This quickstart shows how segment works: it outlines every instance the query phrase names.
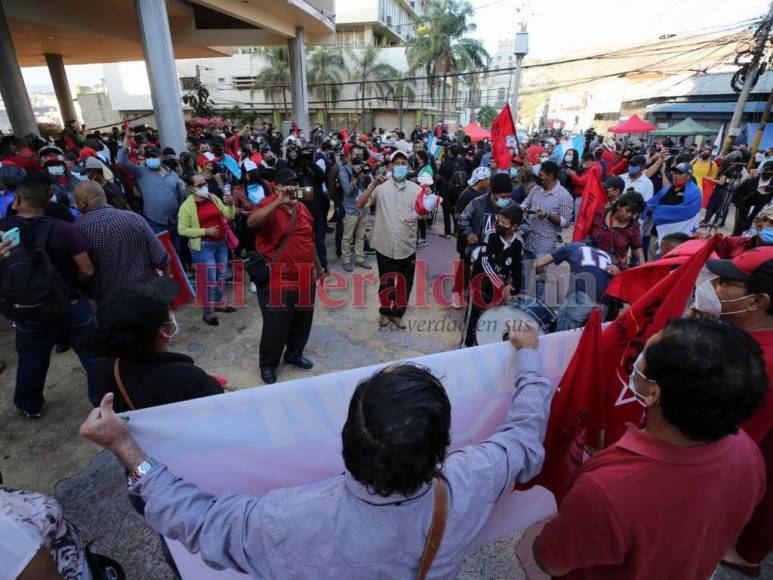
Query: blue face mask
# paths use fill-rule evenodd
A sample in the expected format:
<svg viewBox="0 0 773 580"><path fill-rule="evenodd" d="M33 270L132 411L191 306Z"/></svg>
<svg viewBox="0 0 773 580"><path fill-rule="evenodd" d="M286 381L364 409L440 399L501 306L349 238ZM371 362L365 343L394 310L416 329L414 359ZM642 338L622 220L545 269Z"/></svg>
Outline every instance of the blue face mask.
<svg viewBox="0 0 773 580"><path fill-rule="evenodd" d="M512 166L509 170L509 174L512 179L518 175L518 169L513 167Z"/></svg>
<svg viewBox="0 0 773 580"><path fill-rule="evenodd" d="M145 166L149 168L154 170L159 168L161 165L161 160L158 158L146 158L145 161Z"/></svg>
<svg viewBox="0 0 773 580"><path fill-rule="evenodd" d="M395 165L392 172L393 177L397 181L402 181L406 179L408 172L408 165Z"/></svg>
<svg viewBox="0 0 773 580"><path fill-rule="evenodd" d="M263 187L259 184L247 184L247 193L249 201L254 205L256 205L265 197L265 193Z"/></svg>
<svg viewBox="0 0 773 580"><path fill-rule="evenodd" d="M637 175L641 172L641 168L637 166L633 165L629 165L628 170L629 175Z"/></svg>
<svg viewBox="0 0 773 580"><path fill-rule="evenodd" d="M773 227L764 227L759 233L760 240L766 245L773 245Z"/></svg>
<svg viewBox="0 0 773 580"><path fill-rule="evenodd" d="M509 205L511 201L509 198L500 198L498 197L495 201L497 207L502 208L503 208Z"/></svg>

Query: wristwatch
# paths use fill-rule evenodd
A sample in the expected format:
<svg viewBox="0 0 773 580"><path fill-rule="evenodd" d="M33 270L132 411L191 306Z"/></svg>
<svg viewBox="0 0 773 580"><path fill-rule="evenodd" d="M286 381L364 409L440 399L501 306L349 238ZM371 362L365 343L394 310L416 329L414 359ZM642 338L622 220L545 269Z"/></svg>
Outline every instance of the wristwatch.
<svg viewBox="0 0 773 580"><path fill-rule="evenodd" d="M148 458L138 465L135 469L128 473L127 478L127 485L130 486L135 484L140 481L143 476L150 471L153 466L153 464Z"/></svg>

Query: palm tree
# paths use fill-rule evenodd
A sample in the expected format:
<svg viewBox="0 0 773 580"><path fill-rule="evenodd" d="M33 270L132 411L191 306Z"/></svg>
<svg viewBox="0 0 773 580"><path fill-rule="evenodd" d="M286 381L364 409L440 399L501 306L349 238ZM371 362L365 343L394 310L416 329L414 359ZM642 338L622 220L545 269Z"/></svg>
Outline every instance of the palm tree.
<svg viewBox="0 0 773 580"><path fill-rule="evenodd" d="M425 21L417 30L417 34L409 43L406 55L412 73L423 68L428 78L430 97L434 106L435 100L435 85L439 76L441 80L441 120L445 121L447 82L448 74L480 71L487 66L490 58L481 41L464 37L477 29L473 22L468 22L474 14L474 9L468 0L428 0L425 9Z"/></svg>
<svg viewBox="0 0 773 580"><path fill-rule="evenodd" d="M379 97L383 98L391 90L391 83L385 80L399 76L397 69L389 64L378 62L379 56L378 47L369 46L358 53L353 51L351 55L352 63L352 78L360 82L359 90L361 99L361 119L365 115L365 99L373 94L374 88ZM382 81L380 82L369 82L367 81Z"/></svg>
<svg viewBox="0 0 773 580"><path fill-rule="evenodd" d="M414 101L416 95L411 81L405 80L411 75L405 72L398 80L393 83L386 96L396 102L398 109L398 125L403 131L403 113L405 103Z"/></svg>
<svg viewBox="0 0 773 580"><path fill-rule="evenodd" d="M251 89L251 95L257 90L262 90L265 98L270 100L276 106L276 93L281 90L285 114L289 114L287 95L287 89L290 83L290 69L288 48L280 46L273 46L271 47L260 47L255 53L262 56L268 61L268 65L258 73L255 83Z"/></svg>
<svg viewBox="0 0 773 580"><path fill-rule="evenodd" d="M313 51L308 60L308 82L316 85L312 89L317 96L322 99L325 118L325 125L327 129L331 128L329 112L329 103L337 101L340 93L340 85L343 81L343 75L349 76L344 57L342 55L324 48L318 48Z"/></svg>

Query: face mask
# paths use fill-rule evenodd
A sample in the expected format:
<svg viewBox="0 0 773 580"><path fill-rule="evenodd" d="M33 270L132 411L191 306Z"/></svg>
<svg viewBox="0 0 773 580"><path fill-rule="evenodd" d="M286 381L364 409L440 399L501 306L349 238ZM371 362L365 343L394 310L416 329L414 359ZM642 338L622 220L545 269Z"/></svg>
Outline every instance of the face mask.
<svg viewBox="0 0 773 580"><path fill-rule="evenodd" d="M677 187L681 187L682 186L688 181L688 177L685 175L683 175L678 177L676 176L673 177L673 185Z"/></svg>
<svg viewBox="0 0 773 580"><path fill-rule="evenodd" d="M509 170L509 176L512 178L517 177L518 173L518 169L517 168L511 167Z"/></svg>
<svg viewBox="0 0 773 580"><path fill-rule="evenodd" d="M638 370L639 364L643 357L643 352L641 352L635 361L632 371L629 377L628 385L629 389L633 392L635 397L639 403L646 407L646 397L639 392L635 382L635 377L637 374L642 378L648 381L650 380Z"/></svg>
<svg viewBox="0 0 773 580"><path fill-rule="evenodd" d="M508 198L503 198L497 197L495 201L495 203L499 208L503 208L509 205L511 200Z"/></svg>
<svg viewBox="0 0 773 580"><path fill-rule="evenodd" d="M501 237L506 237L509 233L509 228L502 225L497 224L495 227L497 235Z"/></svg>
<svg viewBox="0 0 773 580"><path fill-rule="evenodd" d="M65 166L61 165L55 165L47 167L47 169L48 173L54 176L62 176L65 172Z"/></svg>
<svg viewBox="0 0 773 580"><path fill-rule="evenodd" d="M569 155L565 156L565 161L568 163L572 163L574 159L574 156L572 155Z"/></svg>
<svg viewBox="0 0 773 580"><path fill-rule="evenodd" d="M694 307L701 312L709 316L716 318L746 312L746 309L737 310L728 312L722 312L722 304L739 301L754 295L752 294L729 300L720 300L712 281L709 280L696 287Z"/></svg>
<svg viewBox="0 0 773 580"><path fill-rule="evenodd" d="M176 321L174 314L172 313L171 317L171 321L168 322L163 326L172 325L174 329L171 334L163 333L162 334L166 339L170 340L176 336L179 332L179 327Z"/></svg>
<svg viewBox="0 0 773 580"><path fill-rule="evenodd" d="M767 245L773 245L773 227L767 226L769 227L765 227L760 231L759 236L762 242Z"/></svg>
<svg viewBox="0 0 773 580"><path fill-rule="evenodd" d="M75 174L77 178L81 181L89 181L89 176L85 174Z"/></svg>
<svg viewBox="0 0 773 580"><path fill-rule="evenodd" d="M161 160L158 158L146 158L144 163L147 168L154 170L160 168L161 164Z"/></svg>
<svg viewBox="0 0 773 580"><path fill-rule="evenodd" d="M392 174L396 181L402 181L406 178L408 173L408 169L407 165L395 165Z"/></svg>
<svg viewBox="0 0 773 580"><path fill-rule="evenodd" d="M629 175L637 175L641 172L641 168L637 166L631 165L629 165L628 170Z"/></svg>
<svg viewBox="0 0 773 580"><path fill-rule="evenodd" d="M205 187L196 188L194 189L194 193L198 196L203 198L207 198L209 195L209 191L207 186L203 186Z"/></svg>

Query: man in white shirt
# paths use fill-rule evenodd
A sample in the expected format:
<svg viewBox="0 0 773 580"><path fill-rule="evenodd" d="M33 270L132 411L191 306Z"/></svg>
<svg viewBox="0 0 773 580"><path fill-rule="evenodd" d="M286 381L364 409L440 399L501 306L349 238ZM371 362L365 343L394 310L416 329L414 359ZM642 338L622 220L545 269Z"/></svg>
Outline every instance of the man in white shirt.
<svg viewBox="0 0 773 580"><path fill-rule="evenodd" d="M638 193L643 197L645 203L649 201L654 195L654 187L652 182L644 173L646 162L645 157L638 155L631 158L628 169L628 172L619 176L625 181L625 188L624 192L632 189Z"/></svg>

